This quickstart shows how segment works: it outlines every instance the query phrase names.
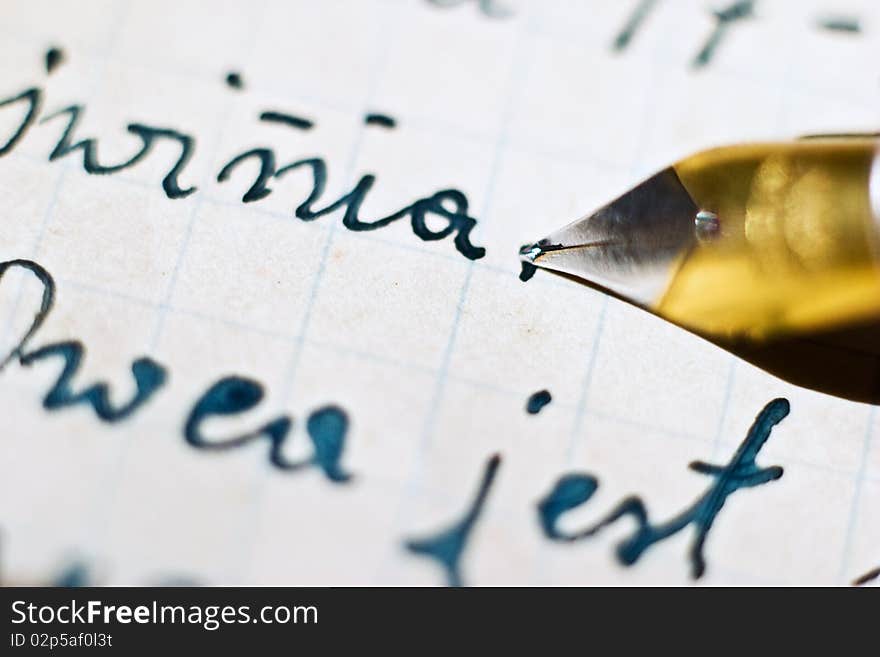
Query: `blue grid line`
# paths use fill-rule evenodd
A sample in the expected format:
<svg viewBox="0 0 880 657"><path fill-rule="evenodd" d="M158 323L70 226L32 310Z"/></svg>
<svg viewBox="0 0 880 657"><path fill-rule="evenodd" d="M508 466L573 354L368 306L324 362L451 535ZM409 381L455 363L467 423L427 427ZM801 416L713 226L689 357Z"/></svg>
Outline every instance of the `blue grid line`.
<svg viewBox="0 0 880 657"><path fill-rule="evenodd" d="M46 232L53 219L61 188L64 182L67 172L75 166L71 160L67 159L61 165L60 170L57 174L50 197L37 230L31 249L31 259L36 260L38 256ZM92 96L99 90L106 76L110 54L115 50L118 39L118 30L111 32L106 51L103 55L104 63L98 72L93 71L91 82L86 95ZM16 297L3 333L4 340L8 338L24 292L24 280L19 283ZM121 25L129 11L129 2L117 15L115 23L117 27ZM45 160L37 160L41 164L45 164ZM27 158L32 161L38 158Z"/></svg>
<svg viewBox="0 0 880 657"><path fill-rule="evenodd" d="M184 235L179 247L178 254L161 303L156 305L157 315L148 347L149 352L154 353L163 333L171 301L176 285L180 270L184 262L195 223L203 201L203 194L193 200L193 206L190 211ZM104 544L113 520L115 508L118 503L118 495L106 496L101 495L98 503L104 507L103 513L95 511L96 518L94 522L99 528L89 533L92 543L96 547ZM115 480L115 485L104 484L103 490L119 490L126 464L133 443L125 441L119 446L115 465L107 475L107 480ZM211 161L215 159L221 145L224 131L227 126L234 98L226 101L223 115L218 122L217 129L215 133ZM118 35L121 31L121 21L114 34ZM252 38L251 50L255 45ZM262 8L265 10L265 0ZM129 0L128 7L132 4Z"/></svg>
<svg viewBox="0 0 880 657"><path fill-rule="evenodd" d="M324 274L328 258L338 226L338 222L333 222L329 225L313 281L305 307L305 311L301 323L299 335L305 337L308 333L311 322L312 312ZM390 39L380 39L381 45L372 68L371 79L363 103L362 113L371 107L381 76L384 72L390 46ZM362 122L357 131L345 170L344 179L346 184L351 184L354 180L366 130L365 126ZM291 395L303 348L303 339L295 341L292 357L287 370L285 386L282 392L282 399L289 400ZM384 23L392 22L386 13L390 10L385 7L386 14L383 18ZM382 34L385 30L377 29L378 34Z"/></svg>
<svg viewBox="0 0 880 657"><path fill-rule="evenodd" d="M403 487L403 493L394 524L402 534L406 523L408 506L417 493L425 455L435 429L448 377L448 372L463 311L475 267L475 261L470 261L465 272L448 337L435 383L434 391L424 423L415 457L416 461L411 467L411 473ZM530 60L520 61L525 58L527 51L523 44L531 26L527 18L523 18L517 34L507 85L507 100L488 175L485 197L480 215L484 223L489 215L492 200L503 156L508 146L508 132L515 105L515 96L520 92L529 69ZM381 563L374 577L378 579L387 567L387 563ZM399 545L394 545L388 556L392 559L399 550Z"/></svg>
<svg viewBox="0 0 880 657"><path fill-rule="evenodd" d="M280 395L282 401L287 402L291 398L303 351L307 343L313 308L316 301L338 224L334 222L328 225L317 268L313 277L297 337L293 338L293 347ZM248 529L241 532L243 557L239 560L238 570L240 578L244 578L253 559L256 539L262 520L258 510L247 522ZM390 46L390 40L380 38L381 45L371 68L371 79L359 113L362 114L371 107L381 76L384 72ZM353 183L366 131L365 125L360 124L345 169L344 180L346 184ZM265 493L266 479L263 475L264 469L261 465L255 473L254 496L256 506ZM384 6L385 15L382 20L384 27L395 21L388 15L389 9ZM380 36L386 31L377 27L377 32Z"/></svg>

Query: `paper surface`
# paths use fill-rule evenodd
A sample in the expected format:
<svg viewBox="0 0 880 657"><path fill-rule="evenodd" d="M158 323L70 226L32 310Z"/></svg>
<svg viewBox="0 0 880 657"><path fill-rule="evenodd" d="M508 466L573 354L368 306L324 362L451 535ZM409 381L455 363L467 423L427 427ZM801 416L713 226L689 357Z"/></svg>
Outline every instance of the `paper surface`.
<svg viewBox="0 0 880 657"><path fill-rule="evenodd" d="M55 304L27 349L76 339L86 350L67 390L45 405L66 361L56 353L23 366L14 357L0 373L0 411L4 420L0 466L0 573L6 583L52 583L73 569L96 584L443 584L450 580L441 562L408 549L407 542L433 538L467 517L492 454L501 459L457 554L463 584L688 584L692 579L693 525L647 547L630 566L619 561L615 547L637 530L633 517L623 517L588 539L560 543L544 535L537 506L565 474L590 474L599 482L594 495L558 520L566 532L592 525L628 495L638 495L655 526L687 510L711 487L714 478L687 468L692 461L727 465L763 406L780 396L792 407L755 459L759 467L784 467L782 478L731 493L705 537L703 584L846 584L880 564L880 414L873 408L793 387L650 315L544 271L520 282L517 249L593 209L675 159L711 145L820 132L878 130L880 8L873 2L759 2L754 17L731 23L706 67L692 65L716 23L704 1L656 2L620 53L611 48L639 2L354 2L4 2L0 44L0 98L40 89L39 115L0 162L0 257L35 261L55 279ZM257 159L246 160L223 182L217 175L234 157L254 148L273 149L277 168L305 158L322 158L328 174L316 211L351 191L366 173L376 177L360 208L361 221L374 221L444 190L458 190L476 224L468 239L486 255L473 260L456 247L455 234L428 241L415 234L410 214L376 230L348 230L341 209L306 222L294 212L314 188L309 164L270 180L264 199L242 202L260 169ZM283 416L292 420L276 461L306 464L286 471L270 461L271 440L263 434L221 450L187 440L187 422L210 386L232 375L261 384L265 397L249 411L205 418L198 429L206 444L248 434ZM70 143L94 137L97 162L107 166L127 161L142 144L131 123L190 135L196 143L177 180L186 197L171 198L161 183L182 151L179 142L162 135L139 163L112 173L88 173L82 146L50 160L70 115L41 120L74 104L82 107ZM0 281L3 354L14 348L39 306L41 285L17 266ZM117 411L136 393L131 363L146 356L163 369L167 379L125 418L108 423L77 393L104 381ZM321 434L343 439L336 481L313 458ZM23 101L0 107L0 144L21 125L28 105ZM822 30L816 20L828 14L859 17L861 33ZM553 400L535 416L524 412L529 395L546 388ZM316 423L325 408L343 410L348 430ZM311 128L259 119L268 110L311 121ZM53 46L64 56L47 75L44 55ZM388 115L395 127L364 122L367 113ZM435 234L450 223L436 214L425 220ZM225 82L229 72L240 74L240 89Z"/></svg>

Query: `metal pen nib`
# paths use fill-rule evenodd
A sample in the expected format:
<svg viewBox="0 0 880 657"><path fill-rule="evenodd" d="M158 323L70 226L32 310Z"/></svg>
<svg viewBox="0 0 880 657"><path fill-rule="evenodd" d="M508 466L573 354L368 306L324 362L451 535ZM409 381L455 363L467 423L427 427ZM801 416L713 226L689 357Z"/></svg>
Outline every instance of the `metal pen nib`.
<svg viewBox="0 0 880 657"><path fill-rule="evenodd" d="M873 181L880 180L880 143L875 136L822 137L790 142L731 145L695 154L657 173L595 212L564 227L521 251L521 258L530 265L573 275L695 332L725 339L764 340L880 319L880 196Z"/></svg>
<svg viewBox="0 0 880 657"><path fill-rule="evenodd" d="M572 275L695 333L788 382L856 401L880 404L880 216L880 142L875 135L821 136L798 141L733 145L693 154L640 184L597 211L519 250L524 270L538 267Z"/></svg>
<svg viewBox="0 0 880 657"><path fill-rule="evenodd" d="M694 218L699 210L671 167L655 175L597 211L520 250L520 259L531 265L576 276L644 305L654 299L667 280L676 258L694 242Z"/></svg>
<svg viewBox="0 0 880 657"><path fill-rule="evenodd" d="M533 244L525 245L520 248L520 261L535 265L536 260L550 252L568 248L574 248L574 246L565 246L561 244L550 244L545 238ZM578 246L589 246L587 245L575 245Z"/></svg>

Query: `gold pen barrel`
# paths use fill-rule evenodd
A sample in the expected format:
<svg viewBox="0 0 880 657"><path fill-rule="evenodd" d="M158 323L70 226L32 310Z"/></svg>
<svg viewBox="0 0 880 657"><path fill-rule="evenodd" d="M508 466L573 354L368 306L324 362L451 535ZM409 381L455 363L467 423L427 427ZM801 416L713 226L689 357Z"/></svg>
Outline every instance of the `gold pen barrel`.
<svg viewBox="0 0 880 657"><path fill-rule="evenodd" d="M697 220L697 240L677 261L666 289L650 309L667 319L705 335L729 339L744 337L759 340L796 333L826 329L880 319L880 169L877 139L856 137L822 138L783 143L751 144L721 148L700 153L678 162L673 168L700 211Z"/></svg>

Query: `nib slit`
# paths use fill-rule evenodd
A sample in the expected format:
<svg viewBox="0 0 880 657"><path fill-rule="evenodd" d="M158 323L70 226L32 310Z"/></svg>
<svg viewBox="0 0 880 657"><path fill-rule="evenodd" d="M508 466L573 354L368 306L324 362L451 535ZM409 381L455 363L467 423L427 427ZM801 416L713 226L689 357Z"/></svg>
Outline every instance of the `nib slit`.
<svg viewBox="0 0 880 657"><path fill-rule="evenodd" d="M542 248L536 244L528 244L522 246L519 251L520 256L522 261L531 263L543 253Z"/></svg>

